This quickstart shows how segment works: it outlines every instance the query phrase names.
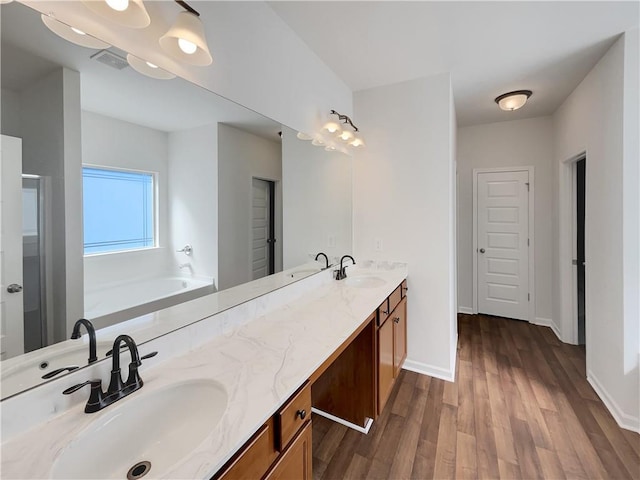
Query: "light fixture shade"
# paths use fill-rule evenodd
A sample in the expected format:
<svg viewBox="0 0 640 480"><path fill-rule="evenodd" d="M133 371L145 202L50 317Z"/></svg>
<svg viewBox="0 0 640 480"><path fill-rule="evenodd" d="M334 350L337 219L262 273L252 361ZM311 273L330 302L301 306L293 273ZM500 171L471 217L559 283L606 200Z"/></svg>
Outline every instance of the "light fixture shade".
<svg viewBox="0 0 640 480"><path fill-rule="evenodd" d="M325 124L322 129L322 130L327 132L331 134L340 134L342 130L342 128L338 121L330 120L325 123Z"/></svg>
<svg viewBox="0 0 640 480"><path fill-rule="evenodd" d="M77 45L88 48L97 49L105 49L110 48L110 45L87 34L78 29L69 26L51 17L41 13L41 18L44 24L54 33L60 37Z"/></svg>
<svg viewBox="0 0 640 480"><path fill-rule="evenodd" d="M495 101L499 106L502 110L509 111L513 111L518 109L524 106L529 98L533 93L529 90L520 90L506 93L497 97Z"/></svg>
<svg viewBox="0 0 640 480"><path fill-rule="evenodd" d="M146 28L151 22L150 17L142 1L142 0L81 0L93 12L113 22L126 27L133 28Z"/></svg>
<svg viewBox="0 0 640 480"><path fill-rule="evenodd" d="M135 70L140 73L149 77L157 79L166 80L172 79L177 76L151 63L137 57L131 54L127 54L127 60L130 66Z"/></svg>
<svg viewBox="0 0 640 480"><path fill-rule="evenodd" d="M297 138L301 140L308 141L313 140L313 137L310 135L303 132L298 132L296 136Z"/></svg>
<svg viewBox="0 0 640 480"><path fill-rule="evenodd" d="M326 144L326 143L322 137L318 135L311 141L312 145L317 146L325 146Z"/></svg>
<svg viewBox="0 0 640 480"><path fill-rule="evenodd" d="M198 16L188 11L184 11L179 13L178 17L172 27L160 38L159 42L162 48L168 53L174 57L186 63L198 66L206 66L212 64L212 58L207 44L203 25ZM179 46L179 40L183 40L196 48L192 53L187 53Z"/></svg>
<svg viewBox="0 0 640 480"><path fill-rule="evenodd" d="M349 142L349 145L355 148L360 148L365 146L365 143L361 136L357 135L353 140Z"/></svg>
<svg viewBox="0 0 640 480"><path fill-rule="evenodd" d="M354 133L348 130L343 130L341 134L337 136L339 139L347 143L351 142L354 138L355 137Z"/></svg>

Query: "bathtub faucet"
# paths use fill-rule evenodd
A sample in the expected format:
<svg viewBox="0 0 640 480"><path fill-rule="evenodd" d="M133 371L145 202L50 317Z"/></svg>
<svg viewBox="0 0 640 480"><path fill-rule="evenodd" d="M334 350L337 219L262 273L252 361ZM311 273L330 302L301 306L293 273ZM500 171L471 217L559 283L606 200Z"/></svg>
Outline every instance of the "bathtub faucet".
<svg viewBox="0 0 640 480"><path fill-rule="evenodd" d="M87 319L81 318L75 322L72 333L71 339L81 339L80 327L84 325L87 331L89 337L89 341L90 355L88 361L89 364L97 361L97 357L96 338L95 330L91 322Z"/></svg>

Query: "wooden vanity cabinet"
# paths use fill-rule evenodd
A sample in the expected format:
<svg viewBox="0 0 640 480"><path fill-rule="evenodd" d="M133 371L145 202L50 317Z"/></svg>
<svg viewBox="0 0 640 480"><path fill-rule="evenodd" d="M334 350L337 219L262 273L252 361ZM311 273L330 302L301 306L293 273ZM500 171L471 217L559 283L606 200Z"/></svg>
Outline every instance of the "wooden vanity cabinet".
<svg viewBox="0 0 640 480"><path fill-rule="evenodd" d="M215 480L254 480L267 479L271 480L296 478L311 480L312 465L311 444L311 389L308 381L272 416L213 478Z"/></svg>
<svg viewBox="0 0 640 480"><path fill-rule="evenodd" d="M377 352L378 367L377 386L378 393L377 412L380 415L392 390L395 380L398 376L407 354L407 315L406 280L399 285L378 309Z"/></svg>

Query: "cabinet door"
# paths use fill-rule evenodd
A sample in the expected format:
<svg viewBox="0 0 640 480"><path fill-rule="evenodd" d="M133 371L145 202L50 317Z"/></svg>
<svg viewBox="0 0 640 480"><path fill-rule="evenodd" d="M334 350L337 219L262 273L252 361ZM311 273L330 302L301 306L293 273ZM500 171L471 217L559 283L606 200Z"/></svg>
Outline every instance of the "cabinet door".
<svg viewBox="0 0 640 480"><path fill-rule="evenodd" d="M394 378L394 356L393 352L394 344L393 338L394 326L394 322L388 319L384 323L378 330L378 414L381 413L392 389Z"/></svg>
<svg viewBox="0 0 640 480"><path fill-rule="evenodd" d="M402 365L407 355L407 300L405 296L390 317L393 319L394 355L394 359L393 363L394 373L394 378L399 375Z"/></svg>
<svg viewBox="0 0 640 480"><path fill-rule="evenodd" d="M311 426L312 422L308 421L306 425L293 442L280 457L270 472L266 475L265 480L289 480L293 479L300 480L312 480L312 430Z"/></svg>

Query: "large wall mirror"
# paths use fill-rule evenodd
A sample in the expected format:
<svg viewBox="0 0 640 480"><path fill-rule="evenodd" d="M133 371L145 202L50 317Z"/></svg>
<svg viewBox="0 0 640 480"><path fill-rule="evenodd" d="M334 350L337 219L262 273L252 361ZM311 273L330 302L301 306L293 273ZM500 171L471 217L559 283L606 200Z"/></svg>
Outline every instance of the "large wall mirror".
<svg viewBox="0 0 640 480"><path fill-rule="evenodd" d="M351 159L343 154L325 151L297 138L295 131L179 78L159 80L140 75L125 62L127 53L113 46L105 49L84 48L65 41L46 29L38 12L14 1L1 7L2 244L2 358L2 398L44 382L47 373L60 368L86 365L87 339L69 340L73 325L78 318L90 318L98 331L98 356L103 359L117 333L137 330L139 344L183 325L153 312L169 310L179 317L181 304L198 301L202 312L227 308L320 270L308 265L314 252L325 251L332 257L351 252ZM9 285L20 285L23 289L10 294ZM189 321L201 320L193 313L183 317ZM277 281L263 280L281 271ZM151 327L144 330L144 318L150 319ZM241 289L249 281L254 287Z"/></svg>

